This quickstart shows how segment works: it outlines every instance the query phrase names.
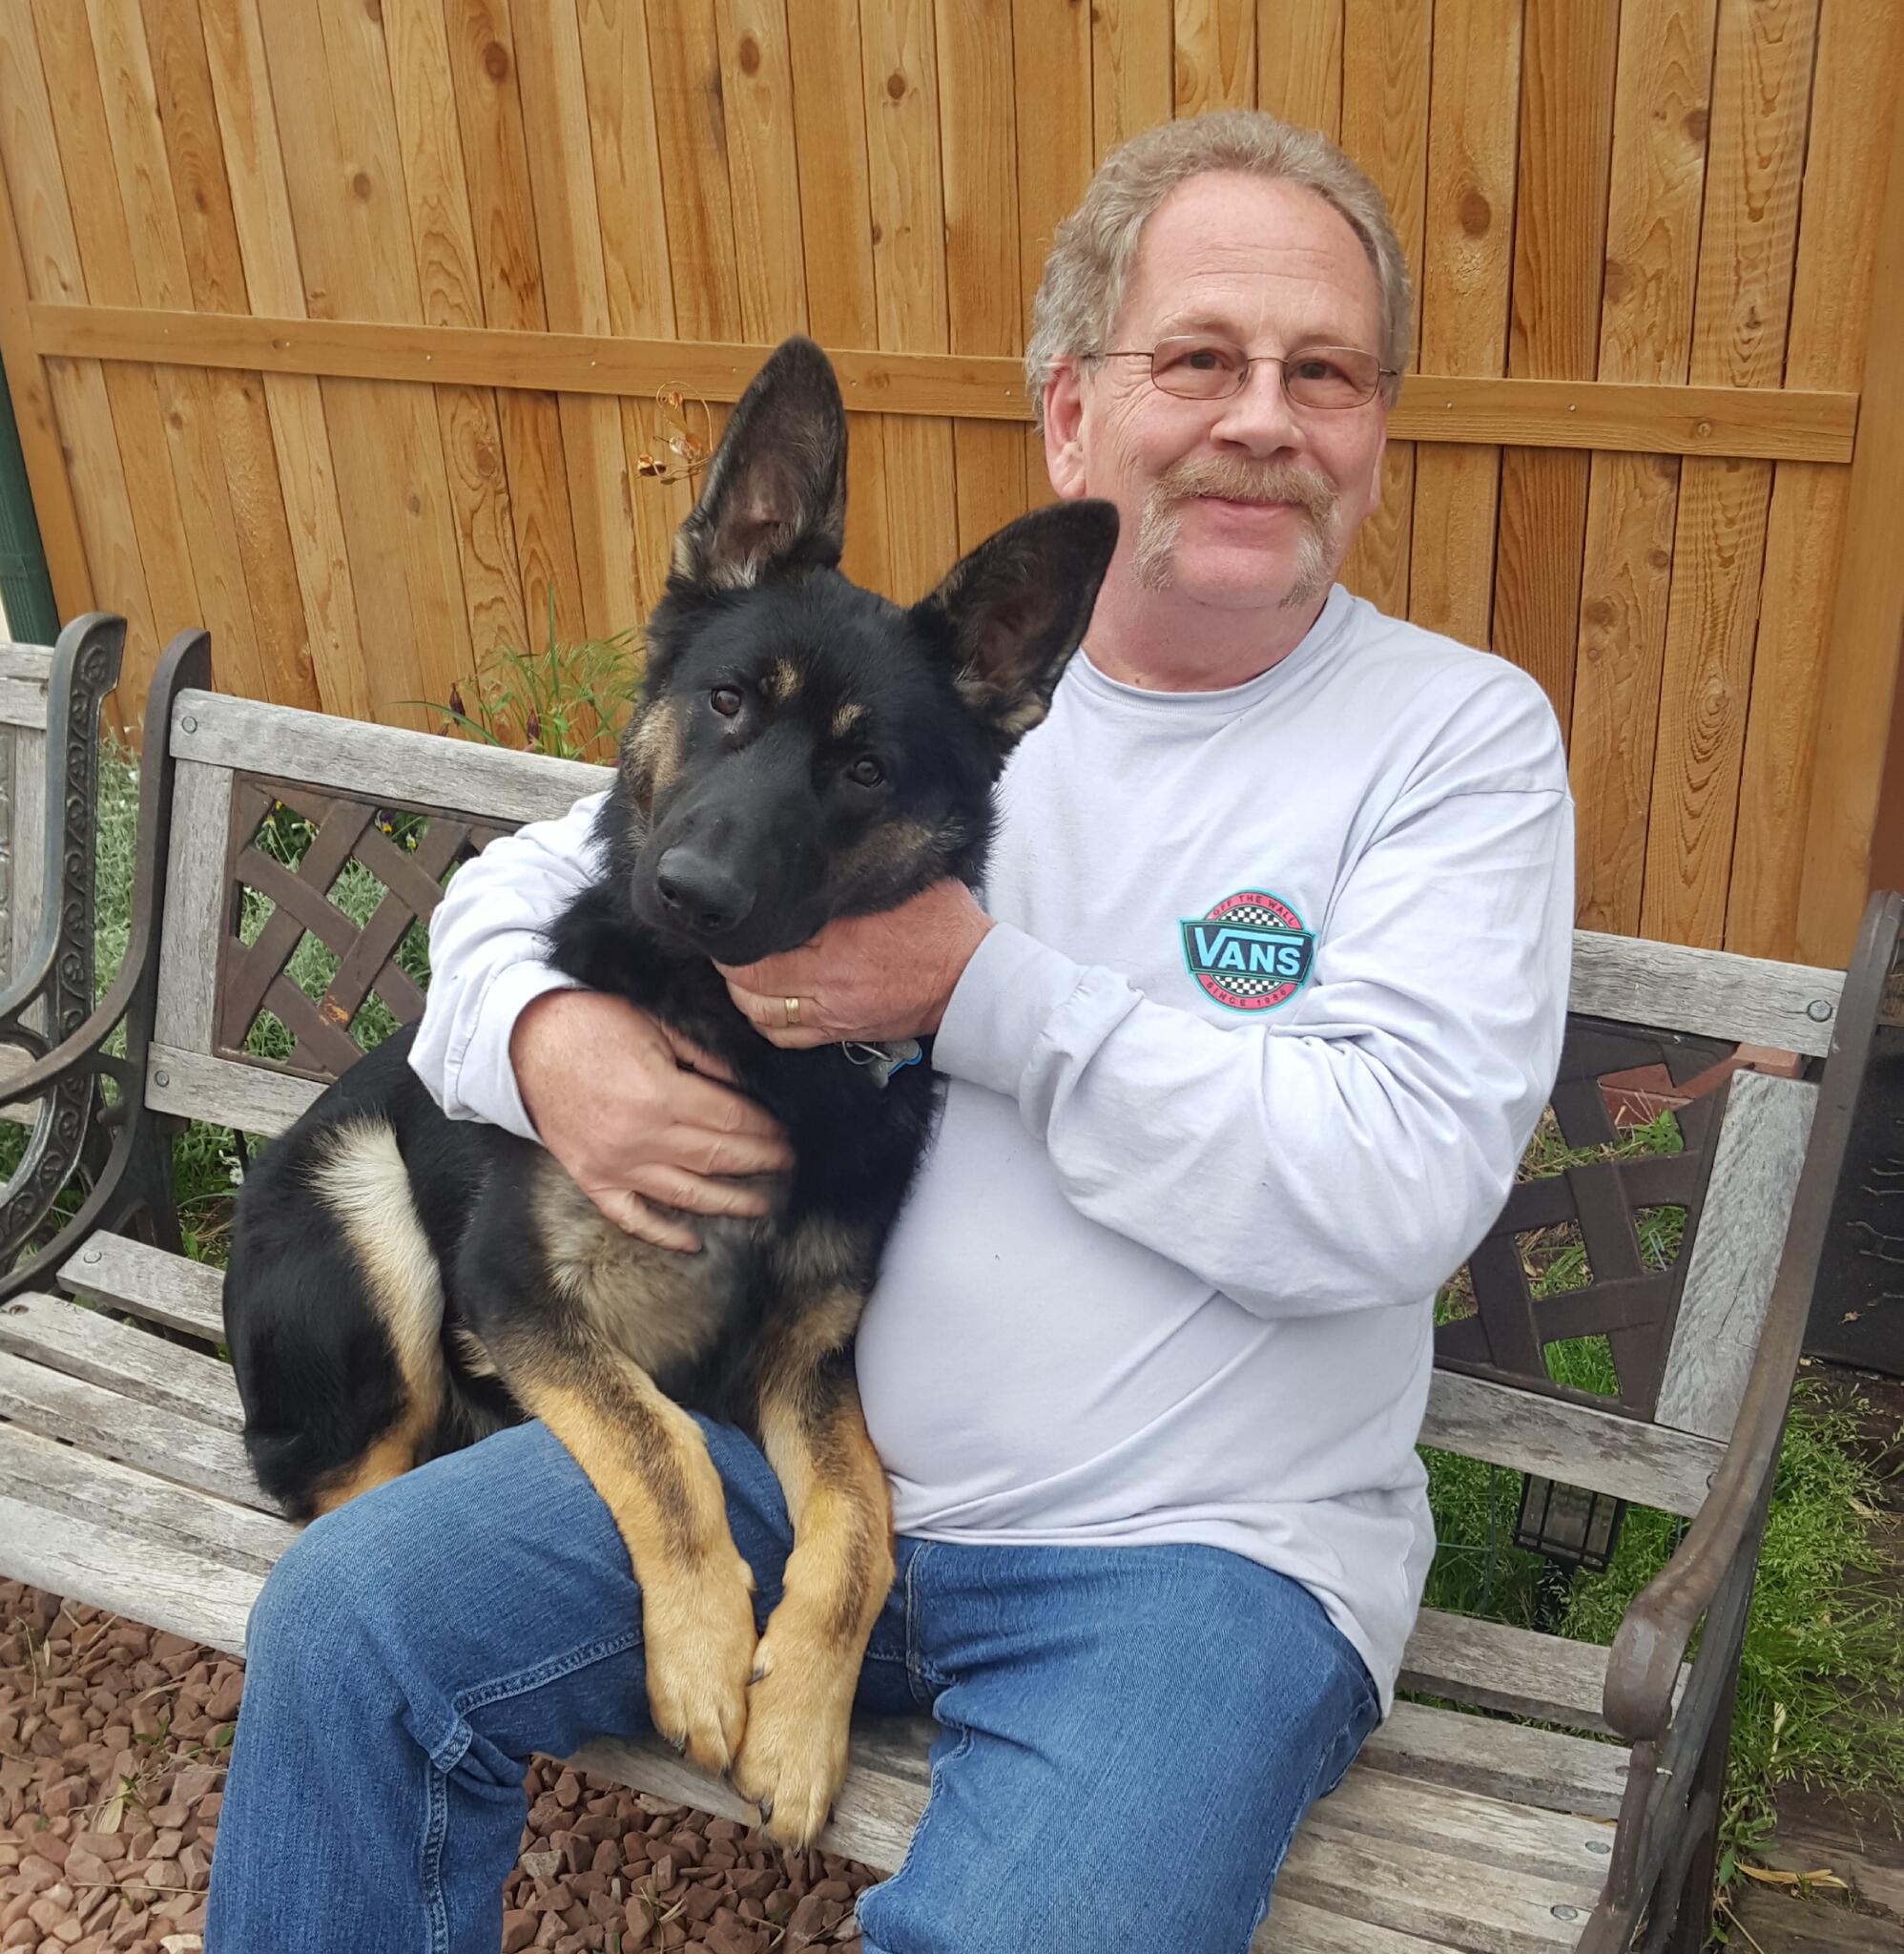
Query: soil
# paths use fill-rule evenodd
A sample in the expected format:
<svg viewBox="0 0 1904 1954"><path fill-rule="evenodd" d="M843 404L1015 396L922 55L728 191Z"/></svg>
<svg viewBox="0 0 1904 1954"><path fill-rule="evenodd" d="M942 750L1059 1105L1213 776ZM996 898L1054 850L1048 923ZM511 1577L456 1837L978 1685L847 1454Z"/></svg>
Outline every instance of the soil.
<svg viewBox="0 0 1904 1954"><path fill-rule="evenodd" d="M0 1949L47 1954L197 1954L242 1668L240 1662L166 1632L0 1580ZM855 1860L774 1847L763 1832L640 1795L537 1757L525 1776L529 1807L518 1862L506 1882L503 1954L537 1949L631 1954L666 1948L691 1954L781 1954L860 1946L853 1903L878 1875Z"/></svg>

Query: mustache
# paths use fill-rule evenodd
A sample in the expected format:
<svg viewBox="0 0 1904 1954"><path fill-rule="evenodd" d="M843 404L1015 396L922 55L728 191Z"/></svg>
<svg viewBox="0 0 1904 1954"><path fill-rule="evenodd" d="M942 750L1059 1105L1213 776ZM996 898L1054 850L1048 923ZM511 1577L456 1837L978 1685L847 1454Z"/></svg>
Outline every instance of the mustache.
<svg viewBox="0 0 1904 1954"><path fill-rule="evenodd" d="M1303 510L1317 527L1332 522L1338 498L1334 485L1325 477L1289 463L1250 461L1240 456L1213 454L1187 457L1167 469L1152 490L1160 499L1173 504L1206 495L1245 502L1285 503Z"/></svg>

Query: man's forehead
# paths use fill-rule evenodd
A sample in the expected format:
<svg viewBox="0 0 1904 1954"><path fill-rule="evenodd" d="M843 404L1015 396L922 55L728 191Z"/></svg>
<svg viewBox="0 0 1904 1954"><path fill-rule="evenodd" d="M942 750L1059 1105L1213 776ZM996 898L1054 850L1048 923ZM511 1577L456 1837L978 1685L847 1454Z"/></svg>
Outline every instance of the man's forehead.
<svg viewBox="0 0 1904 1954"><path fill-rule="evenodd" d="M1177 187L1145 225L1124 297L1122 322L1175 331L1224 325L1249 327L1255 322L1246 316L1265 306L1316 316L1306 321L1364 339L1379 325L1379 290L1365 247L1345 218L1317 194L1290 182L1224 172L1201 175Z"/></svg>

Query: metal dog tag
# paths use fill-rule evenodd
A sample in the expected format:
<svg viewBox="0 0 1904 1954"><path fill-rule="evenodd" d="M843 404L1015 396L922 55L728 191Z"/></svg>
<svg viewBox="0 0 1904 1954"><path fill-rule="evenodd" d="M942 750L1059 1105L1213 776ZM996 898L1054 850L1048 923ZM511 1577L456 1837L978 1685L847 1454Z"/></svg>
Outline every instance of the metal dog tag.
<svg viewBox="0 0 1904 1954"><path fill-rule="evenodd" d="M845 1041L840 1048L850 1062L866 1067L874 1084L881 1090L886 1088L894 1072L921 1061L923 1050L916 1038L880 1042Z"/></svg>

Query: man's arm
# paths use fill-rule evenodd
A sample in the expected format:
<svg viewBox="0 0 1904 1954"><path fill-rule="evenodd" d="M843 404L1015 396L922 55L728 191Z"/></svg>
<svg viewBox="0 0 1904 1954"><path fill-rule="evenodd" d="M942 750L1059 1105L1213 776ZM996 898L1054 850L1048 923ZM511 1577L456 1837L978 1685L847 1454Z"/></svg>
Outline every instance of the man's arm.
<svg viewBox="0 0 1904 1954"><path fill-rule="evenodd" d="M660 1247L691 1252L699 1246L694 1233L653 1204L707 1215L765 1213L766 1194L729 1177L784 1171L793 1157L776 1122L732 1087L726 1068L678 1034L621 999L582 989L547 963L545 931L602 869L592 832L602 796L583 799L560 821L534 823L495 842L455 876L430 925L431 982L410 1065L449 1117L486 1119L546 1146L615 1225Z"/></svg>

